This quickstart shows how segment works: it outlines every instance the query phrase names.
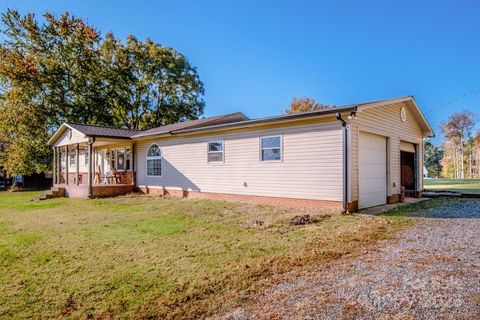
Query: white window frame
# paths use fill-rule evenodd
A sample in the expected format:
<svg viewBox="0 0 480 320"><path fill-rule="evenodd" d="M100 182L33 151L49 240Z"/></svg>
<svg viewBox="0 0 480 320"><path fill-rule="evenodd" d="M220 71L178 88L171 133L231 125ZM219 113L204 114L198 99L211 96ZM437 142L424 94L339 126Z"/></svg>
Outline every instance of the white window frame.
<svg viewBox="0 0 480 320"><path fill-rule="evenodd" d="M271 135L261 136L259 138L259 161L262 163L283 162L283 135L281 134L273 134L275 135ZM280 159L272 160L263 160L262 151L265 149L265 150L270 149L277 149L279 148L263 148L262 145L262 139L269 138L275 138L277 137L281 138L280 139L280 147L279 145L280 151Z"/></svg>
<svg viewBox="0 0 480 320"><path fill-rule="evenodd" d="M69 157L69 167L75 167L76 165L76 153L75 153L71 151L70 150ZM72 162L73 159L73 164Z"/></svg>
<svg viewBox="0 0 480 320"><path fill-rule="evenodd" d="M146 165L146 176L149 177L162 177L163 175L163 153L159 144L157 143L153 143L147 148ZM161 164L161 170L160 175L149 175L148 172L148 160L160 160ZM160 156L148 156L148 153L151 147L153 146L155 145L159 148L160 152Z"/></svg>
<svg viewBox="0 0 480 320"><path fill-rule="evenodd" d="M207 163L212 164L221 164L225 162L225 145L224 140L211 140L207 142ZM222 154L222 160L220 161L210 161L208 155L212 153L219 153L221 152ZM210 143L221 143L222 145L222 151L210 151L209 148Z"/></svg>

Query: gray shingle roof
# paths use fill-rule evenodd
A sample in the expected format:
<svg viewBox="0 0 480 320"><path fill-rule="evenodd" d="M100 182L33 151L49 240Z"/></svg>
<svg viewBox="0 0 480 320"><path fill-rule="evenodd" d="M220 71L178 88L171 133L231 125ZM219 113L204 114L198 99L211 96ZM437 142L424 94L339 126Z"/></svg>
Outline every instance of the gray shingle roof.
<svg viewBox="0 0 480 320"><path fill-rule="evenodd" d="M244 121L250 119L243 114L239 112L235 113L194 120L190 120L173 124L166 125L146 130L137 130L90 125L86 125L74 123L65 123L70 127L75 129L87 136L118 138L130 139L132 138L143 137L167 133L183 129L190 129L213 125L225 124Z"/></svg>
<svg viewBox="0 0 480 320"><path fill-rule="evenodd" d="M99 126L91 125L87 125L72 123L67 123L67 125L79 131L88 136L104 137L117 138L122 138L129 139L133 135L142 131L128 129Z"/></svg>
<svg viewBox="0 0 480 320"><path fill-rule="evenodd" d="M235 113L211 117L202 119L192 120L171 124L150 129L142 131L139 131L131 136L131 138L136 138L167 133L188 128L189 129L197 128L207 126L222 124L233 123L247 120L250 119L243 114L239 112Z"/></svg>

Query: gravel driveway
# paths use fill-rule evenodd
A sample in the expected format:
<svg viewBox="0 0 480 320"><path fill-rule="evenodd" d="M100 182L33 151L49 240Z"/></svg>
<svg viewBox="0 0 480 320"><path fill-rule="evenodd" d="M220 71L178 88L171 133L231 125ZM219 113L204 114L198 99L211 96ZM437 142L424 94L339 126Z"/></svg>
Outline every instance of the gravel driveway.
<svg viewBox="0 0 480 320"><path fill-rule="evenodd" d="M466 200L413 214L419 221L415 226L402 234L398 240L385 241L374 249L357 256L346 256L318 270L311 270L302 274L288 274L284 279L293 279L268 288L256 295L245 299L245 304L229 312L223 319L480 319L480 200Z"/></svg>

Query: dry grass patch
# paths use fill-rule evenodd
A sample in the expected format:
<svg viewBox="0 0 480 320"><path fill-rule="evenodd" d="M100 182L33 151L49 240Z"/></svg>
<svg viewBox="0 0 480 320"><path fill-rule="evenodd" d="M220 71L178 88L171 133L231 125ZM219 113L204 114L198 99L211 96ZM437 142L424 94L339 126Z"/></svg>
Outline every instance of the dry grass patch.
<svg viewBox="0 0 480 320"><path fill-rule="evenodd" d="M299 226L289 223L292 217L304 213L293 210L284 210L272 207L199 200L175 199L135 196L91 200L71 199L55 199L42 202L29 202L35 193L0 193L0 288L0 318L141 318L195 318L208 316L226 306L225 301L234 302L242 290L255 290L256 281L301 266L330 260L390 236L393 232L406 225L409 220L403 217L342 216L338 214L313 216L315 223Z"/></svg>

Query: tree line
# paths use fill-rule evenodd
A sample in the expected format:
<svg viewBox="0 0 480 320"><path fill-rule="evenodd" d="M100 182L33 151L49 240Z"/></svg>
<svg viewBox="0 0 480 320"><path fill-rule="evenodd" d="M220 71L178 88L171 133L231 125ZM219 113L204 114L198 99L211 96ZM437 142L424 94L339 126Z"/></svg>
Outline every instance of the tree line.
<svg viewBox="0 0 480 320"><path fill-rule="evenodd" d="M476 115L470 111L466 110L465 111L454 113L445 121L441 124L440 131L444 139L443 145L436 146L429 142L426 142L424 147L425 157L425 165L428 171L429 177L438 177L462 179L469 178L480 178L480 130L474 131L477 121Z"/></svg>
<svg viewBox="0 0 480 320"><path fill-rule="evenodd" d="M52 151L45 142L63 122L71 122L139 129L145 129L190 119L196 119L204 113L204 88L196 70L184 55L172 48L163 46L149 39L142 41L129 35L124 42L109 33L102 37L99 31L82 19L66 13L58 16L46 12L39 23L34 14L22 14L14 10L8 10L1 15L0 36L0 146L0 166L13 174L28 174L49 170Z"/></svg>

